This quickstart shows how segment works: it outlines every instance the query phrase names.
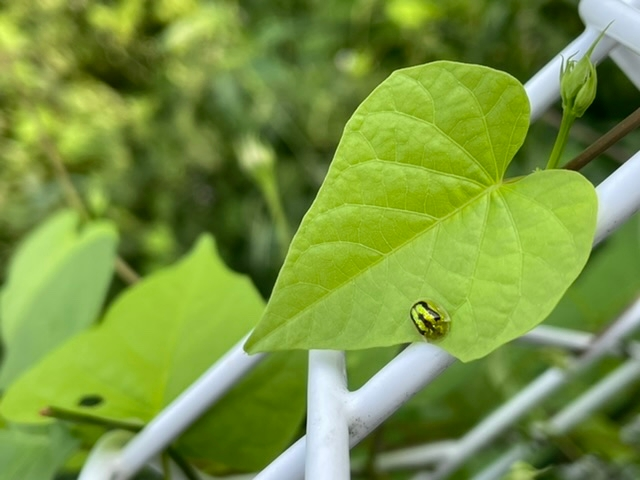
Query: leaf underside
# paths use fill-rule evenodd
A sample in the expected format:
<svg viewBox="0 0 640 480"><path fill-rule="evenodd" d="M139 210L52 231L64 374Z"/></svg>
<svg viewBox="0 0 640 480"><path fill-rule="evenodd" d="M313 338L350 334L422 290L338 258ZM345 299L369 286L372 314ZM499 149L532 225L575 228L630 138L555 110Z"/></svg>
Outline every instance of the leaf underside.
<svg viewBox="0 0 640 480"><path fill-rule="evenodd" d="M358 107L346 128L325 181L293 241L264 316L245 346L248 352L288 349L362 349L422 340L409 319L409 308L418 300L430 300L445 308L451 319L451 331L438 345L465 362L485 355L501 345L521 335L543 321L584 266L589 254L595 227L597 204L593 186L578 173L560 170L538 171L517 179L503 180L505 171L524 140L529 124L529 103L522 85L510 75L486 67L448 62L437 62L395 72Z"/></svg>
<svg viewBox="0 0 640 480"><path fill-rule="evenodd" d="M204 236L190 254L176 265L153 274L129 289L115 301L98 327L78 335L52 352L15 382L0 401L0 415L14 423L44 423L52 421L39 415L41 409L50 405L109 419L148 422L248 333L264 309L264 302L248 279L228 269L217 256L212 238ZM300 354L284 353L270 357L238 383L180 439L178 448L205 470L221 472L260 469L291 441L304 414L305 384L305 362ZM224 436L225 442L216 442L215 437ZM95 403L86 399L101 399Z"/></svg>

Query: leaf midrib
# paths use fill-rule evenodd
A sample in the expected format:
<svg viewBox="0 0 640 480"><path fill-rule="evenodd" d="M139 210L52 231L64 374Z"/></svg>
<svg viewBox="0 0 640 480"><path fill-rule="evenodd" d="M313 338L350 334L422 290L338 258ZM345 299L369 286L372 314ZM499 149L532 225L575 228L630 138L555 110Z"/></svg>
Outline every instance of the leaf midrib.
<svg viewBox="0 0 640 480"><path fill-rule="evenodd" d="M425 234L441 224L449 218L462 211L475 202L490 194L502 186L502 181L489 186L483 191L466 202L442 217L417 234L411 237L387 254L382 254L380 260L374 261L369 268L363 270L328 292L309 304L293 316L285 319L286 321L281 323L268 333L265 333L259 343L262 343L285 326L293 322L311 308L321 301L329 297L349 283L355 280L363 274L370 270L390 256L395 254L414 240ZM295 285L309 282L297 282L294 284L285 286L281 290L282 293ZM322 286L314 284L317 288Z"/></svg>

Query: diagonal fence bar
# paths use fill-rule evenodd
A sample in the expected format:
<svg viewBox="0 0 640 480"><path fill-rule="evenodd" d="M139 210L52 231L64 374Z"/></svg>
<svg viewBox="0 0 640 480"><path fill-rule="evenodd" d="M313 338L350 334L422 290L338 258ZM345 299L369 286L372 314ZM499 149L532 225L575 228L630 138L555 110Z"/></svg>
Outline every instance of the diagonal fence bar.
<svg viewBox="0 0 640 480"><path fill-rule="evenodd" d="M376 470L381 471L387 471L400 469L407 470L412 470L423 468L428 465L436 465L442 462L444 458L451 457L458 446L456 440L449 440L380 453L376 459ZM587 350L597 336L593 334L556 327L542 325L520 338L519 341L532 344L558 347L577 352ZM518 443L505 453L474 480L487 480L498 478L505 473L512 464L526 455L527 445ZM640 344L636 342L621 342L608 350L607 355L620 355L630 352L635 359L640 359ZM552 426L557 429L562 430L565 424L570 423L573 427L578 421L571 417L567 420L557 415L554 419ZM576 401L563 415L581 414L573 412L592 412L591 407L582 405ZM596 406L602 403L594 396ZM585 398L591 398L586 393Z"/></svg>
<svg viewBox="0 0 640 480"><path fill-rule="evenodd" d="M126 445L119 456L114 458L112 466L113 472L109 480L125 480L132 476L162 451L178 436L229 390L241 378L256 365L264 359L264 354L249 356L243 351L242 346L246 340L246 335L226 354L221 358L195 382L158 415L137 435Z"/></svg>
<svg viewBox="0 0 640 480"><path fill-rule="evenodd" d="M595 335L591 333L558 327L543 325L542 324L518 339L522 342L537 345L560 348L571 351L580 352L588 349L594 339Z"/></svg>
<svg viewBox="0 0 640 480"><path fill-rule="evenodd" d="M580 423L586 419L623 390L633 383L640 381L640 360L635 358L626 362L600 381L577 399L554 416L548 423L539 429L548 435L563 435L568 433ZM533 444L519 443L512 447L487 468L473 478L473 480L491 480L502 477L516 461L523 459L535 451L538 446Z"/></svg>
<svg viewBox="0 0 640 480"><path fill-rule="evenodd" d="M383 472L402 469L403 470L424 468L425 465L434 465L442 461L442 459L451 455L456 446L457 440L443 440L419 446L406 448L400 450L383 452L377 455L375 461L375 468L377 472Z"/></svg>
<svg viewBox="0 0 640 480"><path fill-rule="evenodd" d="M548 425L548 433L552 435L561 435L567 433L598 410L599 408L622 390L640 379L640 361L637 359L633 359L626 362L599 382L586 393L581 396L568 406L552 418Z"/></svg>
<svg viewBox="0 0 640 480"><path fill-rule="evenodd" d="M640 152L638 152L620 167L597 187L598 201L598 218L594 244L598 243L608 236L620 226L632 215L638 211L640 202L640 189L637 181L640 177Z"/></svg>
<svg viewBox="0 0 640 480"><path fill-rule="evenodd" d="M593 345L567 369L551 368L537 378L506 403L501 406L477 425L458 441L453 453L440 464L434 472L423 472L414 476L412 480L442 480L460 468L466 461L518 421L525 414L534 408L568 382L576 375L592 365L625 339L629 335L640 327L640 299L634 302L613 324L610 328L594 340Z"/></svg>

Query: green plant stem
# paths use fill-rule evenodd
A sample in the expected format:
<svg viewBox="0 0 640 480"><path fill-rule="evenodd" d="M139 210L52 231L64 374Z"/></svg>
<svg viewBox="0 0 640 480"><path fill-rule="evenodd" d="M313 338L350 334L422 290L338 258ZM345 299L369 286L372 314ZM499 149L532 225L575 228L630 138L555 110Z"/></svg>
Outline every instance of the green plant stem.
<svg viewBox="0 0 640 480"><path fill-rule="evenodd" d="M373 433L369 445L366 462L364 469L364 473L366 477L372 480L379 478L379 475L376 469L375 462L379 452L381 450L383 442L383 431L384 425L380 425Z"/></svg>
<svg viewBox="0 0 640 480"><path fill-rule="evenodd" d="M168 447L166 451L169 456L180 469L184 475L188 480L201 480L195 469L186 461L183 456L176 451L173 447Z"/></svg>
<svg viewBox="0 0 640 480"><path fill-rule="evenodd" d="M547 170L557 168L561 157L564 151L569 138L569 132L571 127L577 118L570 113L564 112L562 118L560 128L552 151L546 167Z"/></svg>
<svg viewBox="0 0 640 480"><path fill-rule="evenodd" d="M161 457L162 461L163 477L164 480L171 480L172 476L171 471L171 467L170 458L167 452L164 452Z"/></svg>
<svg viewBox="0 0 640 480"><path fill-rule="evenodd" d="M142 430L143 426L142 424L104 418L87 413L81 413L63 408L52 406L48 406L40 411L41 415L75 423L99 426L109 429L116 429L125 430L136 433Z"/></svg>
<svg viewBox="0 0 640 480"><path fill-rule="evenodd" d="M144 425L136 423L104 418L87 413L81 413L64 408L53 406L48 406L40 411L41 415L57 419L79 424L99 426L111 430L116 429L129 431L135 433L141 431ZM166 450L167 455L171 458L189 480L200 480L199 476L190 464L172 447L168 447Z"/></svg>
<svg viewBox="0 0 640 480"><path fill-rule="evenodd" d="M277 238L282 258L286 256L291 239L291 230L289 225L281 202L276 179L275 174L271 174L269 179L265 179L258 182L266 202L267 206L275 224Z"/></svg>

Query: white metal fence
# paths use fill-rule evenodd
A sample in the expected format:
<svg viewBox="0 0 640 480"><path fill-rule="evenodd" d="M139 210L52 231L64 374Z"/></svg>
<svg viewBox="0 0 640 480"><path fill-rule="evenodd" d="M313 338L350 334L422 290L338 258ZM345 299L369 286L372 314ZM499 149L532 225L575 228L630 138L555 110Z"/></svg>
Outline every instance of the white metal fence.
<svg viewBox="0 0 640 480"><path fill-rule="evenodd" d="M295 443L261 472L245 477L266 480L306 479L311 480L341 480L350 478L349 449L361 441L404 403L448 368L456 360L435 345L414 343L398 355L358 390L351 392L347 389L344 351L310 351L309 361L307 435ZM446 478L474 454L510 427L529 411L603 356L618 353L624 340L640 325L640 299L625 311L601 336L595 337L588 333L541 326L520 339L542 345L561 346L581 353L567 369L551 368L535 379L511 399L497 409L460 439L380 454L375 465L382 470L431 464L433 469L415 475L414 480L434 480ZM247 356L242 349L243 339L186 391L162 412L141 432L120 448L105 441L96 445L80 476L81 480L125 480L149 463L192 423L218 400L244 375L263 359L264 355ZM536 119L559 98L559 74L562 58L583 54L610 22L605 36L595 49L592 59L597 63L609 55L636 86L640 89L640 1L606 0L581 0L580 13L586 27L585 31L542 69L525 86L532 108L532 120ZM640 151L626 162L597 187L599 209L595 244L605 238L640 208ZM625 349L628 360L567 406L547 422L545 430L564 434L632 382L640 380L640 345L631 344ZM515 445L474 478L480 480L498 479L514 462L536 448L524 443ZM177 470L172 478L183 478ZM425 367L420 369L412 368L417 364Z"/></svg>

